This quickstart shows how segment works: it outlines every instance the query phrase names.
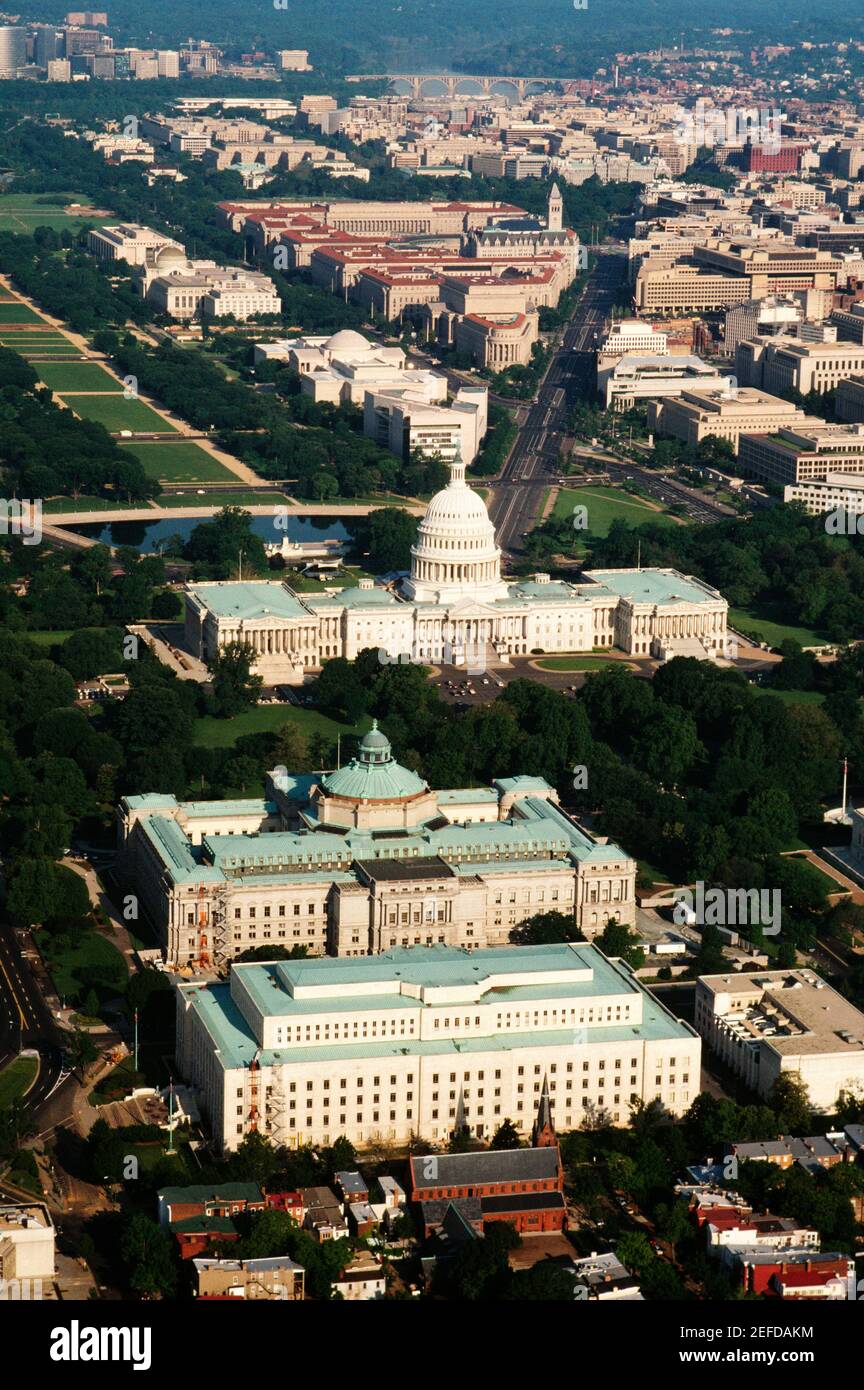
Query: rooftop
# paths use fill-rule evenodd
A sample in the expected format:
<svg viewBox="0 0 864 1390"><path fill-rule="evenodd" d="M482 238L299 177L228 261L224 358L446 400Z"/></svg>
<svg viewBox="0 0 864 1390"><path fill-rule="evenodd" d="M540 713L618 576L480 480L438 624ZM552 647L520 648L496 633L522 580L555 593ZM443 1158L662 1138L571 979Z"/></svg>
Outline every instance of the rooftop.
<svg viewBox="0 0 864 1390"><path fill-rule="evenodd" d="M693 1029L670 1014L652 995L640 988L624 964L608 959L589 942L569 945L487 949L480 953L444 946L400 948L366 958L326 958L232 966L231 984L184 984L177 987L211 1039L217 1063L227 1070L248 1066L257 1054L261 1066L324 1060L333 1062L372 1057L437 1056L455 1058L471 1053L519 1051L532 1047L573 1046L573 1029L547 1028L532 1032L488 1033L475 1037L395 1038L389 1040L325 1041L263 1049L235 999L239 993L262 1018L281 1017L292 1023L324 1014L425 1010L458 1001L492 1005L553 998L570 1001L629 996L640 1001L641 1020L591 1027L590 1040L604 1043L693 1038Z"/></svg>

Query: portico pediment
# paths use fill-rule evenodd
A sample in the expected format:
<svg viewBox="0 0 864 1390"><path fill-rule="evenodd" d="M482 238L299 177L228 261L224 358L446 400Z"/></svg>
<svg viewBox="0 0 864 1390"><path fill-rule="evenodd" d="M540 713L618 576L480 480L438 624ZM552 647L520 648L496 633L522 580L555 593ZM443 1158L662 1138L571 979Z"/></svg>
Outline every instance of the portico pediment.
<svg viewBox="0 0 864 1390"><path fill-rule="evenodd" d="M468 597L466 597L446 606L447 616L469 617L483 617L494 618L499 616L499 609L479 602Z"/></svg>

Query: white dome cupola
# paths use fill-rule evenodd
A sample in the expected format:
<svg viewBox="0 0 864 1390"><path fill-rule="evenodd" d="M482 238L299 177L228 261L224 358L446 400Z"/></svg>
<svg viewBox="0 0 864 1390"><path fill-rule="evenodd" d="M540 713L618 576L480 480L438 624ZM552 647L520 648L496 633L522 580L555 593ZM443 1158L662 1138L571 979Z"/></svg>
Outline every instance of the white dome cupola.
<svg viewBox="0 0 864 1390"><path fill-rule="evenodd" d="M431 499L418 530L417 540L412 549L411 575L403 584L403 593L415 602L450 603L467 597L481 602L507 597L508 587L501 577L501 552L496 543L494 528L482 498L466 484L465 465L459 452L451 463L451 477L448 485Z"/></svg>

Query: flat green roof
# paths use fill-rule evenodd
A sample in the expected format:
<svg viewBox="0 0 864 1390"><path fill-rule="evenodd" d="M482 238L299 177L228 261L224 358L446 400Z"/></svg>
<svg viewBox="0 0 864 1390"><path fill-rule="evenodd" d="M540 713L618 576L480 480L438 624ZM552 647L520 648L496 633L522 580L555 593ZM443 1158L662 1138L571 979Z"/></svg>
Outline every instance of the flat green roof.
<svg viewBox="0 0 864 1390"><path fill-rule="evenodd" d="M194 583L189 586L189 593L203 602L217 617L232 618L240 620L256 620L269 616L286 619L308 618L312 616L308 609L284 583L263 581L224 582Z"/></svg>
<svg viewBox="0 0 864 1390"><path fill-rule="evenodd" d="M624 569L620 570L594 570L586 572L586 577L596 583L599 587L619 597L626 597L637 603L649 603L667 606L680 602L705 604L717 602L721 596L707 585L703 585L697 580L685 576L674 570L648 569L641 570Z"/></svg>
<svg viewBox="0 0 864 1390"><path fill-rule="evenodd" d="M412 983L447 984L473 983L487 973L504 974L528 971L573 970L572 983L498 986L485 1000L503 1005L552 999L581 999L632 993L642 996L642 1021L590 1026L590 1042L619 1043L695 1037L693 1029L669 1013L652 995L639 986L623 963L609 960L590 942L539 947L492 948L479 954L448 947L401 948L375 957L323 959L234 966L246 976L257 974L252 989L257 993L280 995L279 1016L305 1017L308 1013L393 1007L398 996L400 1009L430 1007L414 997L388 994L340 998L339 987L365 979L408 978ZM225 984L177 986L181 993L191 996L191 1005L211 1038L222 1068L229 1070L249 1065L257 1052L260 1065L414 1056L450 1057L551 1046L565 1048L575 1046L573 1029L547 1029L470 1038L364 1040L356 1042L328 1042L259 1050L257 1040ZM309 984L331 983L334 997L313 1000L314 1007L277 989L272 977L277 974Z"/></svg>

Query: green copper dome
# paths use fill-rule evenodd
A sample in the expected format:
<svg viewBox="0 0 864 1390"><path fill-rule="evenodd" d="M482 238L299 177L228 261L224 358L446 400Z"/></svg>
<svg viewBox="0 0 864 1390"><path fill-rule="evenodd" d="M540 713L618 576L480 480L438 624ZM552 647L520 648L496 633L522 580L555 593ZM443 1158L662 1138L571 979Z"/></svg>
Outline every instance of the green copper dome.
<svg viewBox="0 0 864 1390"><path fill-rule="evenodd" d="M393 760L391 745L385 734L377 728L377 721L373 721L372 729L363 736L358 747L358 754L347 765L324 778L322 785L326 794L353 800L391 800L412 797L427 790L427 784L414 773Z"/></svg>

